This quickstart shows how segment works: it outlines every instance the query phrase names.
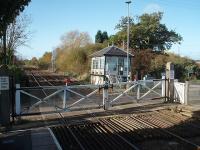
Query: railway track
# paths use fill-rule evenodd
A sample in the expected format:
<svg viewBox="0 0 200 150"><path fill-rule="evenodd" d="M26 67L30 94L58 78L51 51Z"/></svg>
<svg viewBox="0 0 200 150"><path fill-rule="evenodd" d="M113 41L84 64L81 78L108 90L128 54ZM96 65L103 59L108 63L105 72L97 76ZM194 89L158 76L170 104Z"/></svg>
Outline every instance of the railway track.
<svg viewBox="0 0 200 150"><path fill-rule="evenodd" d="M121 136L119 134L113 135L110 136L112 137L106 136L113 132L109 128L105 128L105 127L100 125L103 123L96 123L98 124L93 123L93 125L91 124L83 124L83 126L69 126L62 113L58 112L56 115L60 118L60 127L58 128L51 128L51 129L56 136L59 141L59 142L63 142L61 147L64 149L95 149L93 148L100 149L98 148L105 149L120 149L124 148L129 149L138 149L135 145L126 140ZM31 75L39 87L42 87L41 82L40 84L41 78L46 82L42 82L42 83L47 83L42 85L44 86L55 86L47 80L37 74L37 78L33 73ZM106 142L107 144L102 146L101 141L103 144L103 140L105 142L105 138L99 138L96 134L102 135L100 137L105 137L109 142ZM48 95L45 90L41 90L46 97ZM98 144L91 142L93 138ZM118 146L118 147L111 145L110 142ZM72 144L63 144L67 142L67 141L71 143ZM103 135L101 133L103 132L106 131L106 134ZM91 143L87 143L83 142L86 140ZM91 117L95 117L94 114L91 114ZM90 134L86 134L88 130ZM79 139L77 136L78 133ZM123 146L120 145L122 144Z"/></svg>
<svg viewBox="0 0 200 150"><path fill-rule="evenodd" d="M62 75L58 75L53 73L48 72L34 71L26 71L26 73L28 80L28 84L30 87L34 87L38 86L38 84L35 79L37 79L37 81L39 81L41 85L55 85L53 86L65 85L66 83L66 79L70 80L70 78L66 76ZM72 81L74 82L73 84L77 84L77 81ZM72 84L72 82L70 83Z"/></svg>
<svg viewBox="0 0 200 150"><path fill-rule="evenodd" d="M200 120L192 120L187 117L177 114L173 113L169 111L161 110L163 111L156 111L152 112L135 114L127 116L121 116L105 118L95 118L95 114L91 114L91 117L96 119L77 124L69 125L67 121L64 117L63 113L59 112L55 114L53 114L60 118L60 124L50 128L55 135L62 148L67 150L69 149L94 150L92 149L101 150L119 150L123 149L146 150L148 149L161 150L177 149L184 150L200 150L200 141L193 140L192 138L196 137L200 137L200 130L198 125L200 125ZM32 73L32 78L34 79L38 86L54 86L54 84L38 74L37 73L37 77ZM43 91L43 95L48 95L47 91Z"/></svg>

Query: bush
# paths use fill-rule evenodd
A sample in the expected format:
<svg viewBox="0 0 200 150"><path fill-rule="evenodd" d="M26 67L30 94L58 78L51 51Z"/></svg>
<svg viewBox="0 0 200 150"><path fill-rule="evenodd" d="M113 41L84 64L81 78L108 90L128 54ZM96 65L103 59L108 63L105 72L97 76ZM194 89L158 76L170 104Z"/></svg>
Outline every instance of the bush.
<svg viewBox="0 0 200 150"><path fill-rule="evenodd" d="M49 62L39 61L38 63L38 67L41 69L46 70L49 68L50 64Z"/></svg>
<svg viewBox="0 0 200 150"><path fill-rule="evenodd" d="M9 67L9 71L14 78L15 83L20 83L23 78L24 78L25 74L25 73L20 67L13 65L9 66L7 67Z"/></svg>
<svg viewBox="0 0 200 150"><path fill-rule="evenodd" d="M161 54L154 56L156 57L151 60L151 68L149 74L150 74L160 79L162 71L163 72L165 72L165 67L167 62L171 62L174 64L175 74L175 78L180 80L181 81L190 80L190 79L198 77L198 68L194 61L191 59L186 57L182 57L178 55L171 53L167 53L169 54ZM195 76L190 77L190 72Z"/></svg>

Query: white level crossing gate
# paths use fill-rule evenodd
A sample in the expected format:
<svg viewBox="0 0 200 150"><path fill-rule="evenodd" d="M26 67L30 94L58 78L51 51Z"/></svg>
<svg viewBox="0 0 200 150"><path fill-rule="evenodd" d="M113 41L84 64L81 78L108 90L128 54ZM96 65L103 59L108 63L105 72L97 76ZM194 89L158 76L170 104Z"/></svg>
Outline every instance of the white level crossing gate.
<svg viewBox="0 0 200 150"><path fill-rule="evenodd" d="M39 113L57 112L68 111L84 101L92 101L90 98L94 95L99 92L99 86L91 85L87 85L67 86L50 86L30 87L21 87L21 89L19 85L16 85L16 103L15 101L16 107L16 115L21 115ZM82 107L84 107L83 104Z"/></svg>
<svg viewBox="0 0 200 150"><path fill-rule="evenodd" d="M141 102L149 100L154 100L154 102L156 102L155 99L158 99L162 101L166 98L165 81L166 80L139 80L141 81L136 81L125 83L114 84L113 92L111 94L110 92L110 97L112 97L110 101L110 104L113 105L117 104L121 102L129 103L136 102Z"/></svg>
<svg viewBox="0 0 200 150"><path fill-rule="evenodd" d="M53 113L58 112L78 110L82 109L99 108L109 109L109 107L126 103L140 103L148 100L153 103L158 102L164 102L166 99L166 80L141 80L143 81L122 82L115 84L93 85L84 85L62 86L49 86L27 87L20 87L20 85L16 85L15 102L15 109L16 115L25 115L41 113Z"/></svg>

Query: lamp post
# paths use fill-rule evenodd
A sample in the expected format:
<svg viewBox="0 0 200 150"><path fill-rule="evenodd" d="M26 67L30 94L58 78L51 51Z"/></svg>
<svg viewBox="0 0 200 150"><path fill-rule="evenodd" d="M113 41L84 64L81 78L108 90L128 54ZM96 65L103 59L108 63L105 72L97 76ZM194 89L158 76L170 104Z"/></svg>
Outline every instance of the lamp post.
<svg viewBox="0 0 200 150"><path fill-rule="evenodd" d="M130 27L130 23L129 10L130 5L131 1L127 1L125 2L128 6L128 18L127 31L127 82L129 79L129 37Z"/></svg>

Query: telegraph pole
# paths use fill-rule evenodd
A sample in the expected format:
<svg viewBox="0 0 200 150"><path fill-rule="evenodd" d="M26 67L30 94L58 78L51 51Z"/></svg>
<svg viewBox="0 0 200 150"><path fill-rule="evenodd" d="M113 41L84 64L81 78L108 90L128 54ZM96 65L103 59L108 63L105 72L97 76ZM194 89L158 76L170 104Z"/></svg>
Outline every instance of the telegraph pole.
<svg viewBox="0 0 200 150"><path fill-rule="evenodd" d="M56 71L55 70L55 63L56 51L54 49L52 52L51 64L52 62L52 72Z"/></svg>
<svg viewBox="0 0 200 150"><path fill-rule="evenodd" d="M130 38L129 40L130 28L130 23L129 10L130 5L131 1L127 1L125 2L128 6L128 18L127 31L127 83L129 79L129 42Z"/></svg>

